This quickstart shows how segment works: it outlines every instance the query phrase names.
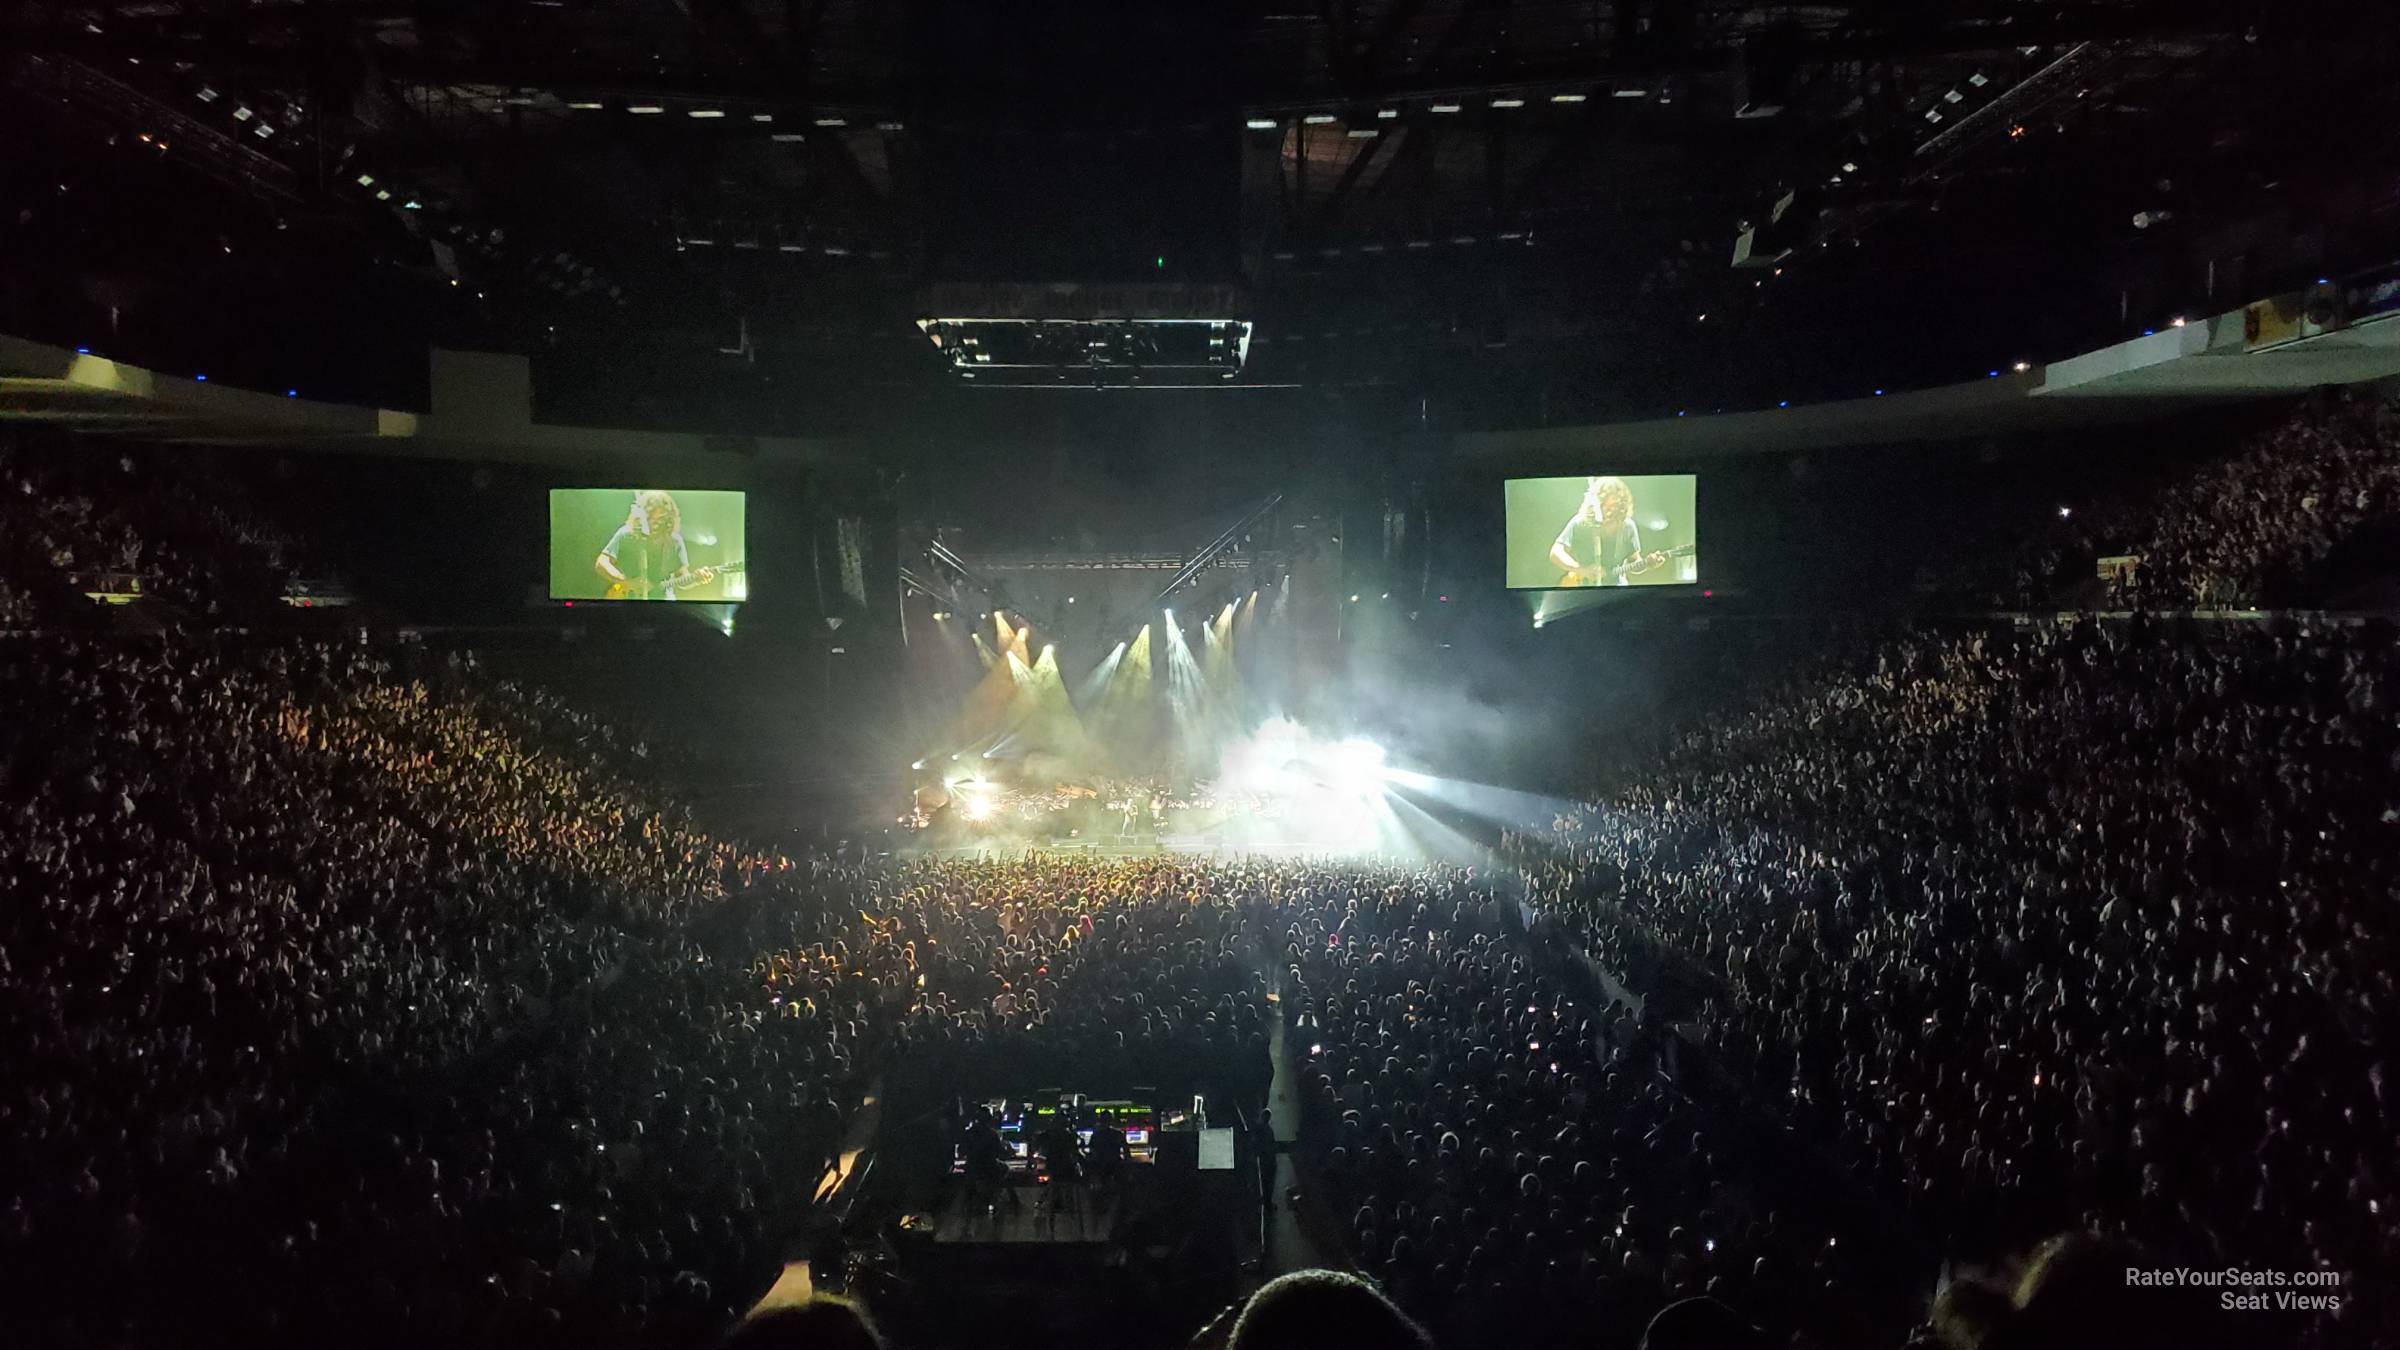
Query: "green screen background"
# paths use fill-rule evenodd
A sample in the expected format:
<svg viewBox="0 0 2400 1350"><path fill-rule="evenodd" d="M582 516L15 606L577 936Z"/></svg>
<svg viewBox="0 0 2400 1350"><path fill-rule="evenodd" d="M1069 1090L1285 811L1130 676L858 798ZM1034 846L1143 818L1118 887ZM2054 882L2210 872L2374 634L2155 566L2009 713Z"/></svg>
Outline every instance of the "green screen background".
<svg viewBox="0 0 2400 1350"><path fill-rule="evenodd" d="M607 583L594 569L594 560L630 512L636 488L550 490L549 593L552 599L597 600L605 597ZM693 568L746 560L745 494L738 491L668 489L679 507L688 556ZM736 601L749 598L749 582L746 574L718 578L705 587L680 591L684 601Z"/></svg>
<svg viewBox="0 0 2400 1350"><path fill-rule="evenodd" d="M1559 531L1579 508L1588 477L1598 474L1508 480L1505 484L1506 585L1510 589L1554 589L1560 582L1560 570L1547 554ZM1696 477L1689 475L1619 475L1632 491L1635 505L1632 518L1638 526L1645 552L1696 544ZM1688 578L1697 578L1698 554L1687 560L1673 559L1651 573L1630 580L1636 586L1689 584Z"/></svg>

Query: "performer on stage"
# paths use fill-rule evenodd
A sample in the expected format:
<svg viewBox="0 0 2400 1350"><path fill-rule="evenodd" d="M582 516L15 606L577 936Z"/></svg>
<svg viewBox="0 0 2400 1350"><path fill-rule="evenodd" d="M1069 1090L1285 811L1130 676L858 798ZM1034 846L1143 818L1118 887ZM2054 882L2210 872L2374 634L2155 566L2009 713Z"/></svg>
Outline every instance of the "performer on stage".
<svg viewBox="0 0 2400 1350"><path fill-rule="evenodd" d="M1055 1115L1053 1125L1039 1136L1037 1143L1047 1174L1047 1188L1044 1203L1050 1222L1055 1226L1060 1209L1077 1207L1084 1173L1084 1161L1079 1137L1064 1110Z"/></svg>
<svg viewBox="0 0 2400 1350"><path fill-rule="evenodd" d="M716 576L716 568L692 569L681 525L680 511L671 493L660 490L636 491L626 522L617 529L594 560L595 570L609 582L609 598L659 598L671 601L683 598L683 592L708 585Z"/></svg>
<svg viewBox="0 0 2400 1350"><path fill-rule="evenodd" d="M1103 1117L1094 1121L1087 1156L1089 1173L1104 1191L1113 1194L1121 1188L1128 1157L1128 1142L1124 1130Z"/></svg>
<svg viewBox="0 0 2400 1350"><path fill-rule="evenodd" d="M1012 1208L1020 1207L1013 1192L1007 1185L1007 1149L987 1110L981 1111L967 1123L962 1141L966 1164L967 1202L969 1210L992 1205L1005 1198Z"/></svg>
<svg viewBox="0 0 2400 1350"><path fill-rule="evenodd" d="M1562 586L1629 585L1629 578L1652 570L1665 562L1665 553L1643 554L1639 530L1632 518L1635 506L1630 486L1617 477L1590 477L1579 508L1560 531L1550 551L1550 560L1563 570Z"/></svg>

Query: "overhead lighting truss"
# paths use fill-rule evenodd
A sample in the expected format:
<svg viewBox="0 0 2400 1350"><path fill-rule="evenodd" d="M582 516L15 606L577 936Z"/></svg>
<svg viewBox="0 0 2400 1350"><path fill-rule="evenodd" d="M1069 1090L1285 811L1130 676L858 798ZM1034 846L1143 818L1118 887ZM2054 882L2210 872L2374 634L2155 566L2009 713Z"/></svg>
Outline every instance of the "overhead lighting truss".
<svg viewBox="0 0 2400 1350"><path fill-rule="evenodd" d="M1165 388L1210 387L1237 380L1246 364L1253 328L1251 320L1227 317L1124 317L1050 318L951 316L918 319L918 326L954 376L977 383L1003 386Z"/></svg>

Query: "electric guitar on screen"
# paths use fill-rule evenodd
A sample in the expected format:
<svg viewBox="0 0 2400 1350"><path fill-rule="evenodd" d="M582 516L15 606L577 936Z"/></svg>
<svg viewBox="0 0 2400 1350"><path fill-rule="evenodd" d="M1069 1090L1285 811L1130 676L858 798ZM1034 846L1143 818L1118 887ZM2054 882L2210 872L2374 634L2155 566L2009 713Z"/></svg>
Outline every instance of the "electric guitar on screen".
<svg viewBox="0 0 2400 1350"><path fill-rule="evenodd" d="M1579 588L1617 585L1623 578L1647 571L1669 560L1695 556L1697 549L1693 543L1673 548L1638 554L1613 567L1594 566L1566 571L1557 585L1561 588Z"/></svg>
<svg viewBox="0 0 2400 1350"><path fill-rule="evenodd" d="M605 593L605 598L613 600L649 600L655 590L661 599L677 599L674 593L677 589L705 585L720 577L744 572L746 565L742 560L705 567L688 569L657 583L630 577L623 581L610 584Z"/></svg>

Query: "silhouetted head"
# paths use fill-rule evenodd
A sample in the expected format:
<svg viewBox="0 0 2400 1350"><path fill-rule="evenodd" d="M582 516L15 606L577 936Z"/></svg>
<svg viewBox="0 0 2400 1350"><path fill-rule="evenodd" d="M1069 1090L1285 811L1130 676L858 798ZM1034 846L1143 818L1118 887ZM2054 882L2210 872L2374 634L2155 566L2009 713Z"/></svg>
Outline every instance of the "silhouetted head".
<svg viewBox="0 0 2400 1350"><path fill-rule="evenodd" d="M1667 1305L1653 1317L1641 1341L1641 1350L1771 1350L1772 1342L1757 1328L1746 1321L1726 1304L1710 1297L1691 1297Z"/></svg>
<svg viewBox="0 0 2400 1350"><path fill-rule="evenodd" d="M1305 1270L1281 1276L1260 1288L1245 1305L1232 1331L1228 1350L1433 1350L1429 1336L1379 1291L1356 1276L1328 1270Z"/></svg>
<svg viewBox="0 0 2400 1350"><path fill-rule="evenodd" d="M804 1304L772 1310L753 1317L736 1328L722 1344L721 1350L883 1350L880 1338L863 1310L847 1300L819 1294Z"/></svg>

